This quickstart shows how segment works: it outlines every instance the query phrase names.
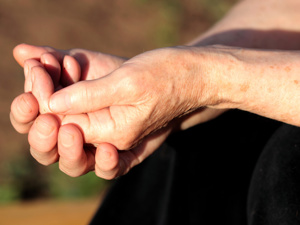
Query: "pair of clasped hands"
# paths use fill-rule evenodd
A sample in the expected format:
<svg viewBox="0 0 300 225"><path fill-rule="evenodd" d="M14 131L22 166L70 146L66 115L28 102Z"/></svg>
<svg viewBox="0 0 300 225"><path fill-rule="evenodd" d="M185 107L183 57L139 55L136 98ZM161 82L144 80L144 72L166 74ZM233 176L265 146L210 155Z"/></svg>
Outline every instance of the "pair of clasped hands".
<svg viewBox="0 0 300 225"><path fill-rule="evenodd" d="M76 177L85 174L90 171L95 171L96 175L105 179L112 179L127 173L134 166L140 163L158 148L177 125L174 119L196 108L189 99L193 97L186 93L182 86L195 93L186 83L189 79L185 76L191 69L177 62L183 62L180 57L189 51L183 47L169 48L150 51L128 60L119 57L81 49L59 50L53 48L21 44L16 46L13 52L16 61L24 68L25 82L24 86L25 92L16 97L12 103L10 117L12 125L20 133L28 133L28 139L32 156L41 164L48 165L59 162L59 168L68 175Z"/></svg>
<svg viewBox="0 0 300 225"><path fill-rule="evenodd" d="M20 133L28 133L31 155L41 164L48 165L58 162L61 170L68 175L76 177L94 170L97 176L106 179L112 179L125 174L133 167L140 163L157 149L165 140L172 131L189 127L189 122L193 125L210 119L215 114L210 112L210 108L200 108L198 99L205 99L199 78L203 81L203 77L198 76L198 59L194 57L194 52L187 47L176 47L159 49L143 53L128 60L119 57L81 49L59 50L53 48L20 44L14 48L13 53L16 60L24 69L25 81L24 87L25 91L14 99L11 106L10 120L15 129ZM193 112L196 116L200 112L201 116L193 120Z"/></svg>

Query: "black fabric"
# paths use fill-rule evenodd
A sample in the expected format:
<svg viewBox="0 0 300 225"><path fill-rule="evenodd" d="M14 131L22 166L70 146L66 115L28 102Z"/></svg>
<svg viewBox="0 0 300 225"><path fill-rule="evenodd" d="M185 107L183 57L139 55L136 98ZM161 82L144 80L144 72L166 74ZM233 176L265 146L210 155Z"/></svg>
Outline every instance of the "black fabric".
<svg viewBox="0 0 300 225"><path fill-rule="evenodd" d="M233 110L212 121L172 135L162 147L140 165L136 167L126 175L118 179L113 186L90 224L130 224L157 225L180 224L197 224L210 225L221 224L240 225L247 224L247 195L252 174L259 155L269 139L281 124L278 122L245 112Z"/></svg>
<svg viewBox="0 0 300 225"><path fill-rule="evenodd" d="M249 192L249 207L248 209L249 225L296 225L300 224L300 128L288 125L283 125L273 136L270 140L260 158L255 169Z"/></svg>
<svg viewBox="0 0 300 225"><path fill-rule="evenodd" d="M172 189L172 185L176 169L176 152L165 145L163 145L151 156L141 164L133 169L130 173L117 179L104 200L103 204L91 223L92 224L120 224L124 225L139 224L151 225L156 224L166 224L167 220L168 210Z"/></svg>

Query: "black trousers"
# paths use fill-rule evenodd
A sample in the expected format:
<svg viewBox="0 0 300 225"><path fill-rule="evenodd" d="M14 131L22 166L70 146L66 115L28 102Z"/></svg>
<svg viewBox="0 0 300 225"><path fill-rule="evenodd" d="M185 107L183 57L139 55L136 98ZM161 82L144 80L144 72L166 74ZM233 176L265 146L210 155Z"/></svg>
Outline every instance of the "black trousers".
<svg viewBox="0 0 300 225"><path fill-rule="evenodd" d="M113 224L131 225L140 224L147 225L194 224L209 225L222 224L239 225L248 224L253 225L300 224L300 162L300 128L287 125L252 114L233 110L214 120L182 132L174 134L151 156L140 165L136 167L126 175L116 180L90 224Z"/></svg>

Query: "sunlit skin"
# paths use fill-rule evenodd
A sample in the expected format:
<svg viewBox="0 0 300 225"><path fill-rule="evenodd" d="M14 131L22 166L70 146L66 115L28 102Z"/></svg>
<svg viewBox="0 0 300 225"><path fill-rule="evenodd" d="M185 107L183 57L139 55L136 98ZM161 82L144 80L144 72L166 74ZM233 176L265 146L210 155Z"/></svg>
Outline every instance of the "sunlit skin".
<svg viewBox="0 0 300 225"><path fill-rule="evenodd" d="M184 129L216 117L229 108L237 108L296 125L300 125L299 110L297 106L299 76L299 52L263 51L218 46L196 47L205 44L214 44L215 37L209 43L209 38L219 32L238 28L237 17L243 15L245 28L259 26L265 29L274 28L273 20L269 19L263 23L253 23L261 15L248 13L250 0L245 0L238 5L218 24L191 44L191 47L180 47L160 49L144 53L126 61L122 58L81 50L62 51L44 47L20 45L15 48L14 55L19 64L24 67L25 79L25 93L17 97L11 105L11 122L18 132L27 133L33 157L42 164L48 165L58 161L62 171L71 176L79 176L93 170L100 177L110 179L125 174L135 165L141 162L161 145L169 134L175 129ZM298 16L282 7L278 6L273 9L286 16L282 25L276 20L276 28L285 28L294 29L294 19ZM261 10L262 6L276 2L271 0L263 3L253 0L252 13ZM71 99L67 103L68 109L62 107L67 97L57 94L66 92ZM267 18L266 13L275 16L275 12L269 9L261 13L262 18ZM256 44L247 40L243 47L251 47ZM288 0L294 8L300 6L295 0ZM285 49L275 39L274 48ZM84 148L84 143L90 143L98 148ZM226 39L222 44L234 45L234 43L225 43L231 39ZM180 116L194 110L194 112L180 118ZM265 44L260 41L261 49ZM288 39L290 44L295 40Z"/></svg>

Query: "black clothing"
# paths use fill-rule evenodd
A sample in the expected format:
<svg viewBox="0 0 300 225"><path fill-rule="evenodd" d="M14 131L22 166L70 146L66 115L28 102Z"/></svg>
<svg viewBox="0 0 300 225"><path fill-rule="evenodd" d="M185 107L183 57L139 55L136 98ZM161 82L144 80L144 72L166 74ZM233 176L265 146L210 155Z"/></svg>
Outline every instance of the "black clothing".
<svg viewBox="0 0 300 225"><path fill-rule="evenodd" d="M191 224L212 225L221 224L240 225L247 224L247 219L251 225L298 224L298 209L300 205L300 173L300 137L300 129L249 113L236 110L232 110L214 120L172 135L168 139L157 151L142 163L131 170L128 174L117 179L90 224L154 225ZM290 216L294 216L292 222L288 223Z"/></svg>
<svg viewBox="0 0 300 225"><path fill-rule="evenodd" d="M293 225L300 224L300 128L283 124L272 137L266 146L256 166L250 188L248 204L248 211L249 225Z"/></svg>

